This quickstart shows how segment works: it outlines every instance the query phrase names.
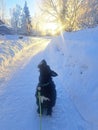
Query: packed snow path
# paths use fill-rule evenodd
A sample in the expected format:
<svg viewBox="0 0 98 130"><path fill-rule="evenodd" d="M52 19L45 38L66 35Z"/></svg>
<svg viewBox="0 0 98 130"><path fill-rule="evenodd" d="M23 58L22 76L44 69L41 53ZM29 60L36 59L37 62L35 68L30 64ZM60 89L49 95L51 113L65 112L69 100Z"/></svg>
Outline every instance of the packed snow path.
<svg viewBox="0 0 98 130"><path fill-rule="evenodd" d="M38 78L39 74L37 66L40 61L44 58L45 58L47 62L53 70L57 72L58 73L58 77L54 79L53 79L56 85L57 91L57 101L56 105L53 110L53 114L52 117L44 116L42 118L42 130L92 130L88 123L86 122L77 110L74 104L71 100L69 96L66 92L64 88L64 84L60 81L62 81L61 78L62 78L60 68L63 66L59 66L58 61L58 50L56 53L54 50L47 42L43 42L41 45L40 42L36 45L31 47L29 53L28 51L26 52L23 60L19 63L17 61L17 71L16 71L12 73L12 77L10 77L9 81L4 83L3 85L0 89L0 130L40 130L40 120L36 110L37 109L35 101L35 92L36 86L38 82ZM66 81L66 76L65 79Z"/></svg>

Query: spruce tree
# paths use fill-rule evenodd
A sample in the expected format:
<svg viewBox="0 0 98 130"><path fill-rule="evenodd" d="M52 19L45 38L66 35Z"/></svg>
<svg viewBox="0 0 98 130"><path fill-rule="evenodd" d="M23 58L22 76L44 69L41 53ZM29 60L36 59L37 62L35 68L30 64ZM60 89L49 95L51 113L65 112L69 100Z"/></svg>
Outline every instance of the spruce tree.
<svg viewBox="0 0 98 130"><path fill-rule="evenodd" d="M23 10L22 21L22 28L24 31L26 35L30 35L32 25L31 27L31 19L29 10L26 0L25 3Z"/></svg>

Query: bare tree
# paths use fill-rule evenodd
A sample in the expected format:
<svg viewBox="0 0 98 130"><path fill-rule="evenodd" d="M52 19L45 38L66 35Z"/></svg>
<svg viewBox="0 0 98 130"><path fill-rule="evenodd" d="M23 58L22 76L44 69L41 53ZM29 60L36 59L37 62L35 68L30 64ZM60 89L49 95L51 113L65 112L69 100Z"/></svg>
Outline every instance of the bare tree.
<svg viewBox="0 0 98 130"><path fill-rule="evenodd" d="M5 21L5 6L6 8L5 4L5 0L0 0L0 16L1 20Z"/></svg>
<svg viewBox="0 0 98 130"><path fill-rule="evenodd" d="M83 10L83 6L84 0L68 0L67 3L66 7L67 5L67 11L65 15L66 15L66 20L65 18L66 23L65 25L67 29L68 28L69 31L75 30L79 29L80 19L81 13L82 15L84 11Z"/></svg>
<svg viewBox="0 0 98 130"><path fill-rule="evenodd" d="M61 23L62 29L63 29L71 31L77 29L78 27L79 14L80 16L81 14L82 10L81 12L83 5L82 7L84 0L42 0L41 12L42 10L47 15L52 17L52 20L58 22L60 25Z"/></svg>
<svg viewBox="0 0 98 130"><path fill-rule="evenodd" d="M42 4L40 8L41 8L41 10L45 15L46 13L46 17L47 15L49 19L48 19L51 23L53 20L53 22L57 21L56 22L64 23L63 22L65 18L64 13L65 15L66 9L66 4L67 0L42 0ZM51 15L51 20L50 18Z"/></svg>
<svg viewBox="0 0 98 130"><path fill-rule="evenodd" d="M97 25L98 25L98 0L86 0L86 3L84 4L85 10L86 8L84 15L81 16L81 20L82 24L80 24L84 27L91 27Z"/></svg>

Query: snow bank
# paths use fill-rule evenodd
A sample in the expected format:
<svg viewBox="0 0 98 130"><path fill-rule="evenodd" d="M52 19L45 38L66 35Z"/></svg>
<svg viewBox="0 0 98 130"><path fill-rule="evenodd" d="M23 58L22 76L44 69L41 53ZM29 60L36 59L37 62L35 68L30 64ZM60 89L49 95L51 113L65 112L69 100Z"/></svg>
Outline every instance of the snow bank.
<svg viewBox="0 0 98 130"><path fill-rule="evenodd" d="M29 43L30 45L30 41L28 44L27 39L20 40L18 37L19 36L14 36L14 40L12 37L13 36L0 36L0 67L4 68L5 66L9 64L12 59L21 51L22 51L23 47L24 49Z"/></svg>
<svg viewBox="0 0 98 130"><path fill-rule="evenodd" d="M5 36L0 35L0 78L1 78L6 68L11 64L17 60L19 60L20 57L22 53L28 50L29 52L29 50L35 43L36 41L37 43L38 38L24 37L16 35L3 35Z"/></svg>
<svg viewBox="0 0 98 130"><path fill-rule="evenodd" d="M59 54L62 55L62 59L64 60L60 61L62 65L61 71L59 71L59 75L62 75L62 82L65 89L69 94L71 98L74 102L77 108L85 120L86 120L92 124L93 124L95 128L98 124L98 78L97 80L98 74L98 35L97 37L98 32L98 28L93 28L95 29L89 29L75 32L67 33L66 32L62 34L62 36L57 37L52 40L52 43L54 43L57 49Z"/></svg>

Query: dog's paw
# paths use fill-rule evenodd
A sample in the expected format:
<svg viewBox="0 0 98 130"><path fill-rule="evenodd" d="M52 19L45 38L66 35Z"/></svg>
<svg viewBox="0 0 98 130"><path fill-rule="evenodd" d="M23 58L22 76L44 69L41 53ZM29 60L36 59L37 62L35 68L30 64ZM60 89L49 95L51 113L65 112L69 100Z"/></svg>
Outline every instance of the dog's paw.
<svg viewBox="0 0 98 130"><path fill-rule="evenodd" d="M50 101L50 99L44 96L41 96L41 103L43 103L43 101Z"/></svg>

